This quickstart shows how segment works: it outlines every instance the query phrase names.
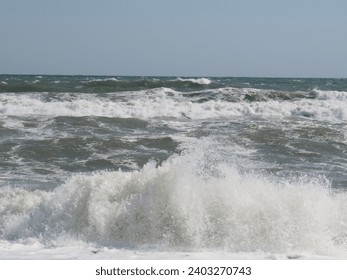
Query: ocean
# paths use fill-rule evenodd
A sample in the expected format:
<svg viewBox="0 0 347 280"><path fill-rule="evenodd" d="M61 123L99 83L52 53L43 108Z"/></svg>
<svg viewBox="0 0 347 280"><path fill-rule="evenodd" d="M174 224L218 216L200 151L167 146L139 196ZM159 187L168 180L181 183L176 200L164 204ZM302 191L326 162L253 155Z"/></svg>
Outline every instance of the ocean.
<svg viewBox="0 0 347 280"><path fill-rule="evenodd" d="M0 75L0 259L168 259L172 258L185 259L203 258L274 259L302 258L347 259L347 79L238 78L212 77L156 77Z"/></svg>

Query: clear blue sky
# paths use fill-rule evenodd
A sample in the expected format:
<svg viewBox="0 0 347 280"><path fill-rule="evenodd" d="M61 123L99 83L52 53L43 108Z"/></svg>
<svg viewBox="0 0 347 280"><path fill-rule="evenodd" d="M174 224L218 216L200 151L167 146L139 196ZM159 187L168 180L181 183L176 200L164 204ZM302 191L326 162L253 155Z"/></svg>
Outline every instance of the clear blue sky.
<svg viewBox="0 0 347 280"><path fill-rule="evenodd" d="M135 0L0 0L0 74L67 74L193 76L251 76L274 77L347 77L347 0Z"/></svg>

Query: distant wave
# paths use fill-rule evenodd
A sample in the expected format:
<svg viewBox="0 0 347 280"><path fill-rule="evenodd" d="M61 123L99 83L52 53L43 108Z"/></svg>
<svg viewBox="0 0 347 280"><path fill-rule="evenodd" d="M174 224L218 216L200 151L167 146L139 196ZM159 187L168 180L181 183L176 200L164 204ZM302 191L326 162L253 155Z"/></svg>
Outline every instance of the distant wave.
<svg viewBox="0 0 347 280"><path fill-rule="evenodd" d="M108 78L92 79L85 81L86 83L99 82L111 81L112 82L119 82L120 80L116 78L112 77L113 78Z"/></svg>
<svg viewBox="0 0 347 280"><path fill-rule="evenodd" d="M183 79L184 78L179 78L176 80L184 82L189 82L202 85L208 85L212 83L212 81L206 78L194 78L196 79L190 78L191 79L187 78Z"/></svg>
<svg viewBox="0 0 347 280"><path fill-rule="evenodd" d="M162 87L169 87L178 90L187 90L197 88L202 88L212 84L212 80L205 78L181 78L173 79L169 78L141 77L121 78L123 77L81 77L80 79L68 77L61 77L60 81L58 76L52 76L51 78L37 79L37 77L32 77L36 79L21 80L17 79L0 82L0 92L6 93L11 92L62 92L97 93L117 92L128 91L132 91L157 88Z"/></svg>
<svg viewBox="0 0 347 280"><path fill-rule="evenodd" d="M247 116L266 118L272 117L276 118L297 117L302 117L321 120L347 120L347 92L325 91L317 91L311 92L280 96L272 91L245 89L217 89L213 91L183 93L167 88L158 88L151 90L147 90L125 93L126 99L122 99L122 94L101 96L90 94L77 95L65 94L59 94L52 98L52 94L1 94L0 99L0 114L8 116L38 115L53 116L102 116L111 117L149 119L159 117L188 118L194 120L214 118L225 118Z"/></svg>

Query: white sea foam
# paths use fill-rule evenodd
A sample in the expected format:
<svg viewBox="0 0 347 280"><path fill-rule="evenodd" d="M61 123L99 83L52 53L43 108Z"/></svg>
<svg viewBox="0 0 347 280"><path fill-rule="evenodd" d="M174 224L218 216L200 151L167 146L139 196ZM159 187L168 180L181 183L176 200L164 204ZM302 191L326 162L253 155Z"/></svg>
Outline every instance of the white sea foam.
<svg viewBox="0 0 347 280"><path fill-rule="evenodd" d="M206 140L196 143L181 155L174 156L158 167L154 162L150 162L139 171L125 172L121 171L101 173L88 176L84 175L74 176L63 185L51 192L39 191L34 192L12 189L0 189L1 209L0 213L1 237L4 242L11 241L24 244L33 243L61 247L67 239L72 242L85 242L94 246L119 249L148 250L160 252L177 251L214 251L253 254L259 253L270 254L324 255L333 257L346 256L347 242L347 196L343 193L331 193L327 179L308 176L299 178L279 178L252 173L239 173L237 165L220 161L216 162L211 161L211 149L216 143Z"/></svg>
<svg viewBox="0 0 347 280"><path fill-rule="evenodd" d="M151 260L222 260L222 259L229 260L235 259L236 260L283 259L293 258L291 255L267 254L257 252L251 253L234 253L222 251L181 251L155 251L133 250L111 248L103 247L104 248L97 247L93 244L68 240L64 239L65 246L57 247L46 247L42 244L34 240L30 243L25 244L21 244L4 241L0 241L0 260L8 259L11 260L21 259L38 260L74 260L78 259L82 260L86 260L90 259L95 260L142 260L146 259ZM326 256L315 256L306 254L298 256L294 255L295 258L304 259L336 259L336 257Z"/></svg>
<svg viewBox="0 0 347 280"><path fill-rule="evenodd" d="M213 82L209 79L205 78L197 78L193 79L193 78L190 79L179 78L176 80L184 82L189 82L202 85L208 85L212 83Z"/></svg>

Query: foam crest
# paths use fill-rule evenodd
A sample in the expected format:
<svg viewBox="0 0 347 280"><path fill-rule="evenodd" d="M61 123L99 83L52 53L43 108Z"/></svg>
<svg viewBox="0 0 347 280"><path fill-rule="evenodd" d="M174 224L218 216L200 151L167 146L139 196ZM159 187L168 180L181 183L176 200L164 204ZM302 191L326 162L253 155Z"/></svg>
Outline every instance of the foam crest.
<svg viewBox="0 0 347 280"><path fill-rule="evenodd" d="M167 250L192 250L213 249L237 252L295 253L306 252L313 254L334 255L345 251L347 247L347 199L344 193L332 193L328 182L323 178L304 177L283 179L252 173L241 173L234 164L219 160L220 156L211 157L211 152L207 153L210 143L206 142L194 147L180 155L175 155L158 167L155 162L150 162L139 171L125 172L121 171L101 173L88 176L82 175L75 176L46 196L39 195L37 202L31 193L24 193L25 200L35 200L33 204L25 208L20 201L14 201L7 207L23 207L16 215L11 215L11 219L3 218L3 238L7 240L24 240L30 238L37 238L45 244L56 244L63 236L116 248ZM8 215L5 208L1 213L3 217Z"/></svg>
<svg viewBox="0 0 347 280"><path fill-rule="evenodd" d="M87 81L84 81L88 83L97 82L119 82L120 80L116 78L112 77L108 78L98 79L91 79Z"/></svg>
<svg viewBox="0 0 347 280"><path fill-rule="evenodd" d="M176 80L184 82L190 82L196 84L204 85L208 85L212 83L213 82L209 79L205 78L198 78L192 79L194 78L188 79L179 78Z"/></svg>
<svg viewBox="0 0 347 280"><path fill-rule="evenodd" d="M314 94L319 98L317 99L326 100L336 100L347 101L347 92L343 91L324 91L316 89L315 89L311 92Z"/></svg>
<svg viewBox="0 0 347 280"><path fill-rule="evenodd" d="M234 101L229 101L209 93L200 92L197 102L192 95L184 95L168 88L159 88L155 89L139 91L105 96L101 97L97 95L87 94L76 97L59 100L45 100L40 94L22 95L5 94L0 97L1 106L0 115L12 115L16 116L31 115L64 116L97 116L148 119L162 117L167 117L196 120L214 118L226 118L242 116L248 116L266 118L270 117L281 118L296 116L320 120L347 120L347 100L343 93L334 93L331 98L331 93L320 93L321 97L316 99L304 98L289 100L276 100L270 99L250 102L246 100ZM244 94L262 94L256 91L248 91ZM204 93L209 97L204 99ZM223 94L233 94L227 92Z"/></svg>

